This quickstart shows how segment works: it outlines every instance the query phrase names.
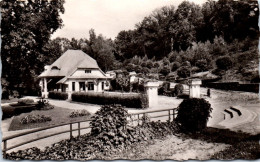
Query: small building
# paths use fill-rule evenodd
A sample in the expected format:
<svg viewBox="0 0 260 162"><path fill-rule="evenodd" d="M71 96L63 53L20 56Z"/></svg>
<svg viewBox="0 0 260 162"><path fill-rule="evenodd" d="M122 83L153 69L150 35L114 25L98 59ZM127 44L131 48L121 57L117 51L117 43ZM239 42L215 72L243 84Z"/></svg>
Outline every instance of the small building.
<svg viewBox="0 0 260 162"><path fill-rule="evenodd" d="M106 75L99 67L96 61L91 57L82 51L80 50L67 50L64 54L59 57L52 65L46 65L44 71L38 76L40 79L40 84L42 91L42 96L48 97L48 91L58 91L70 93L83 91L82 92L92 91L95 92L101 92L109 89L110 85L110 81L112 77Z"/></svg>

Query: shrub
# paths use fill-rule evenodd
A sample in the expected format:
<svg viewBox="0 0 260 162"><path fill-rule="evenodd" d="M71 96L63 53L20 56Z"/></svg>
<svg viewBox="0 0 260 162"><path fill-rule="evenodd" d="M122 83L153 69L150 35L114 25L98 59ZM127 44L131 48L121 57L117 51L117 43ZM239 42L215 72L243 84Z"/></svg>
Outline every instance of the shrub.
<svg viewBox="0 0 260 162"><path fill-rule="evenodd" d="M169 65L168 67L167 65L163 67L160 71L160 73L164 75L165 76L169 74L170 72L170 70Z"/></svg>
<svg viewBox="0 0 260 162"><path fill-rule="evenodd" d="M37 102L36 108L39 110L49 110L54 108L54 106L50 105L48 100L47 100L43 98L42 98L38 101Z"/></svg>
<svg viewBox="0 0 260 162"><path fill-rule="evenodd" d="M43 115L29 115L25 116L25 117L21 119L20 123L22 124L35 123L40 123L44 122L51 121L51 117Z"/></svg>
<svg viewBox="0 0 260 162"><path fill-rule="evenodd" d="M201 71L207 71L208 70L208 66L207 63L208 65L207 60L203 59L202 60L198 60L196 63L196 65L200 70Z"/></svg>
<svg viewBox="0 0 260 162"><path fill-rule="evenodd" d="M212 110L210 103L204 99L194 98L190 98L192 99L184 99L182 103L179 105L177 109L178 113L176 120L177 124L180 126L181 130L191 132L196 131L200 131L205 128L209 117Z"/></svg>
<svg viewBox="0 0 260 162"><path fill-rule="evenodd" d="M66 100L68 98L68 94L66 92L62 92L50 91L48 97L53 99Z"/></svg>
<svg viewBox="0 0 260 162"><path fill-rule="evenodd" d="M106 93L88 92L76 92L72 94L72 100L74 101L90 103L103 105L110 104L119 104L123 106L135 108L144 108L148 106L148 102L147 95L143 94L139 94L131 93L133 94L127 93Z"/></svg>
<svg viewBox="0 0 260 162"><path fill-rule="evenodd" d="M186 78L190 76L190 71L189 67L183 66L181 67L177 70L177 72L178 76L184 78Z"/></svg>
<svg viewBox="0 0 260 162"><path fill-rule="evenodd" d="M172 71L176 71L181 65L179 62L173 62L172 67Z"/></svg>
<svg viewBox="0 0 260 162"><path fill-rule="evenodd" d="M182 94L184 89L184 88L182 84L176 84L174 88L174 92L176 96L178 96Z"/></svg>
<svg viewBox="0 0 260 162"><path fill-rule="evenodd" d="M103 105L99 111L97 111L93 117L91 117L92 121L90 122L90 126L92 127L91 131L91 135L94 136L104 142L103 145L108 145L112 147L124 143L128 136L127 135L126 124L127 126L127 117L128 115L127 110L125 110L122 106L118 105Z"/></svg>
<svg viewBox="0 0 260 162"><path fill-rule="evenodd" d="M88 111L83 109L84 110L75 110L71 112L69 116L72 118L83 116L90 116L91 115Z"/></svg>
<svg viewBox="0 0 260 162"><path fill-rule="evenodd" d="M18 102L18 104L24 105L34 103L34 100L32 99L19 99Z"/></svg>
<svg viewBox="0 0 260 162"><path fill-rule="evenodd" d="M220 57L216 60L216 64L218 68L218 69L227 70L231 68L233 63L232 62L231 58L227 56L222 56L224 57Z"/></svg>

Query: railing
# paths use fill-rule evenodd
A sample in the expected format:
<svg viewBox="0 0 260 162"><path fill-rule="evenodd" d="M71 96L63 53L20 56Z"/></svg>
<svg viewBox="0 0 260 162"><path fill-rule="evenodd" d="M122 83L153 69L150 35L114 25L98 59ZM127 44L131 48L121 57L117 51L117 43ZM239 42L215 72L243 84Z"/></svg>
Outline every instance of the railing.
<svg viewBox="0 0 260 162"><path fill-rule="evenodd" d="M92 120L81 120L81 121L66 123L61 124L57 125L40 128L39 128L21 133L2 138L3 147L2 152L3 150L3 157L6 158L6 153L7 151L18 147L26 144L40 140L46 138L61 134L68 133L69 131L70 135L70 139L71 138L73 137L72 132L74 131L78 131L78 136L80 136L81 132L82 131L80 130L92 128L89 126L85 127L81 127L80 124L81 123L85 122L89 122ZM61 132L54 133L44 136L34 139L29 140L12 146L11 147L7 147L7 141L15 138L27 135L38 132L46 130L49 130L53 128L61 127L64 126L69 126L69 129L64 131L59 131ZM168 112L167 114L154 116L149 116L149 118L156 118L168 116L168 120L171 121L171 119L173 120L176 116L176 108L171 108L173 109L165 109L149 111L138 113L130 113L130 116L133 118L137 117L138 118L131 120L133 121L137 121L137 125L139 125L142 120L141 118L146 115L158 112ZM73 124L77 124L78 126L78 128L73 129L72 126Z"/></svg>

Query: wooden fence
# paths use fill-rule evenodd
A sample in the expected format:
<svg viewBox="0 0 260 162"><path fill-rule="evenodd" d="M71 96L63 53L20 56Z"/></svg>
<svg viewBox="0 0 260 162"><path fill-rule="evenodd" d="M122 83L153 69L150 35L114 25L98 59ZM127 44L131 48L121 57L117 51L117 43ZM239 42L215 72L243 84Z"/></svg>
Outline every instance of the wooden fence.
<svg viewBox="0 0 260 162"><path fill-rule="evenodd" d="M80 121L67 123L51 126L39 128L21 133L2 138L2 144L3 157L6 158L6 153L7 151L18 147L29 143L34 142L39 140L57 135L66 133L70 133L70 136L68 137L72 138L73 137L72 132L74 131L78 131L78 136L82 135L81 134L81 130L86 129L90 129L91 127L89 126L81 127L81 123L85 122L89 122L92 120L84 120ZM148 114L149 118L169 117L168 118L167 120L171 121L172 120L176 117L176 108L173 108L169 109L163 109L159 110L147 111L139 113L130 113L131 118L134 119L131 121L136 121L137 123L135 124L139 125L142 121L142 117ZM49 130L53 128L63 127L61 126L63 126L68 126L68 129L63 131L53 133L48 135L33 139L23 142L19 143L9 147L6 145L8 144L7 141L19 137L28 135L34 133ZM167 112L166 114L162 114L155 116L151 114L157 113L160 113L161 112ZM77 124L79 126L78 127L73 129L72 126L73 124Z"/></svg>

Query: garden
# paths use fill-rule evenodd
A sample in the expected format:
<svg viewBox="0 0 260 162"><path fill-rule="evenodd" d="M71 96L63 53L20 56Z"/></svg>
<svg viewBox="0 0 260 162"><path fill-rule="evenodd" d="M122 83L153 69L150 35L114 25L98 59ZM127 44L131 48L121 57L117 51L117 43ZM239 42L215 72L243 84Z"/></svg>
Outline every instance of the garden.
<svg viewBox="0 0 260 162"><path fill-rule="evenodd" d="M100 110L90 117L92 121L90 122L91 130L89 133L67 140L63 140L41 150L36 147L9 153L7 155L7 159L12 160L66 160L95 160L93 159L108 160L123 159L140 160L144 159L159 160L171 159L178 160L185 160L192 158L200 160L219 159L227 160L238 159L254 160L260 158L259 149L259 135L252 135L240 132L233 132L229 130L205 127L212 110L210 103L203 99L186 99L177 107L178 114L174 121L168 121L164 122L158 121L150 121L149 116L141 117L142 124L135 126L131 126L131 120L129 120L129 115L126 109L119 105L103 105ZM191 156L195 149L199 154Z"/></svg>
<svg viewBox="0 0 260 162"><path fill-rule="evenodd" d="M10 124L8 131L12 131L42 127L46 127L65 123L79 121L89 119L91 116L91 112L90 114L87 110L81 109L83 110L77 110L62 108L49 104L47 100L42 98L36 103L31 99L19 99L17 103L2 107L3 111L3 116L6 116L3 119L10 117L13 117Z"/></svg>

